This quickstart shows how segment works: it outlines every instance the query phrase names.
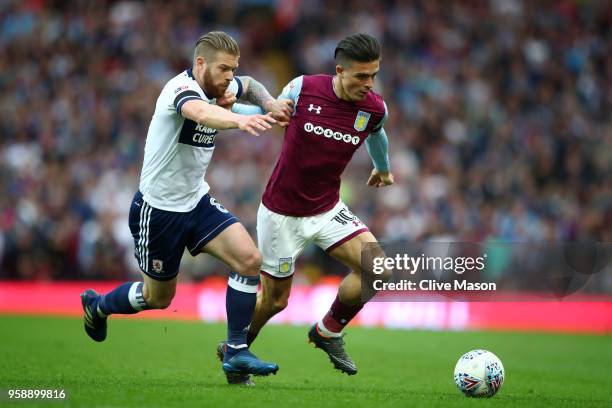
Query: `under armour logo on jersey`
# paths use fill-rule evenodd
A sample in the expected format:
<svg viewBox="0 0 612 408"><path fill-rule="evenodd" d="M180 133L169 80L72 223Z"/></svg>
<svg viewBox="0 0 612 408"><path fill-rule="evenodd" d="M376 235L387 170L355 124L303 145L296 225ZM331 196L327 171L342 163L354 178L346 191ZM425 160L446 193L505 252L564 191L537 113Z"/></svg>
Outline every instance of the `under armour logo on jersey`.
<svg viewBox="0 0 612 408"><path fill-rule="evenodd" d="M316 107L312 104L311 103L308 109L309 112L316 111L317 114L320 114L322 108L319 106Z"/></svg>

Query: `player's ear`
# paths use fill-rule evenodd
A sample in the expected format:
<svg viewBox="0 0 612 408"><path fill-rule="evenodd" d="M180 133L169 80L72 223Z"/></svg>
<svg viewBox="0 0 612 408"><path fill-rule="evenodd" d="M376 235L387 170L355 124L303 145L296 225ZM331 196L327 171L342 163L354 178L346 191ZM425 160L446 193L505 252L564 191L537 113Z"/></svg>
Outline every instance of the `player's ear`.
<svg viewBox="0 0 612 408"><path fill-rule="evenodd" d="M342 75L344 71L344 67L341 65L336 65L336 74L338 75Z"/></svg>
<svg viewBox="0 0 612 408"><path fill-rule="evenodd" d="M193 64L197 67L205 67L206 64L204 58L201 56L197 56L195 60L195 64Z"/></svg>

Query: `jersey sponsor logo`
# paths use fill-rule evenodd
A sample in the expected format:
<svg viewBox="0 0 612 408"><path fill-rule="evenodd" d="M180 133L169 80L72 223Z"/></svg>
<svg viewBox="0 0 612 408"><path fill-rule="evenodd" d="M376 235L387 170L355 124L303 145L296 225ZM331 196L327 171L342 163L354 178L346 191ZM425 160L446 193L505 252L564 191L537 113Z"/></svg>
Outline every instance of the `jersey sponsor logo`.
<svg viewBox="0 0 612 408"><path fill-rule="evenodd" d="M355 130L360 131L364 131L366 128L371 114L366 112L360 111L358 111L354 124L354 126Z"/></svg>
<svg viewBox="0 0 612 408"><path fill-rule="evenodd" d="M206 126L187 119L186 119L181 130L179 137L179 143L186 144L197 147L214 148L215 137L218 132L218 130Z"/></svg>
<svg viewBox="0 0 612 408"><path fill-rule="evenodd" d="M360 143L360 137L348 134L344 134L340 132L327 128L323 128L322 126L315 125L310 122L306 122L304 125L304 130L309 133L313 133L319 136L323 136L327 138L345 142L350 144L357 145Z"/></svg>
<svg viewBox="0 0 612 408"><path fill-rule="evenodd" d="M181 86L176 89L175 88L174 94L178 94L180 92L189 88L189 86L188 85L185 85Z"/></svg>

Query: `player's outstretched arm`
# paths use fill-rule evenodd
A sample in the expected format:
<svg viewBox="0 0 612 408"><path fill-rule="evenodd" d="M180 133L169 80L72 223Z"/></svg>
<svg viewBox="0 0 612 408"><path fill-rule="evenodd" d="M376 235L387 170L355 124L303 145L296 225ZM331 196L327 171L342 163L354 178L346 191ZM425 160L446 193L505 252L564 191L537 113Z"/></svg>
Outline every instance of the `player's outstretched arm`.
<svg viewBox="0 0 612 408"><path fill-rule="evenodd" d="M259 114L263 115L267 113L259 106L251 104L237 103L237 99L234 93L227 91L223 97L217 99L217 105L227 110L230 110L235 113L243 115L252 115ZM284 112L282 115L276 115L276 120L279 116L282 121L277 120L277 124L282 127L288 126L288 121L284 121ZM292 101L279 101L282 107L292 107ZM272 114L273 118L275 115Z"/></svg>
<svg viewBox="0 0 612 408"><path fill-rule="evenodd" d="M289 99L277 99L273 98L264 86L260 82L249 76L239 76L243 86L243 92L239 99L243 100L260 107L266 112L270 112L275 119L281 124L288 123L293 112L293 102Z"/></svg>
<svg viewBox="0 0 612 408"><path fill-rule="evenodd" d="M182 105L180 113L183 117L212 128L219 129L219 130L237 128L247 132L255 136L259 135L258 131L264 131L271 128L271 125L277 122L270 114L262 115L243 115L234 113L226 109L210 104L201 100L193 99L195 100L189 100Z"/></svg>

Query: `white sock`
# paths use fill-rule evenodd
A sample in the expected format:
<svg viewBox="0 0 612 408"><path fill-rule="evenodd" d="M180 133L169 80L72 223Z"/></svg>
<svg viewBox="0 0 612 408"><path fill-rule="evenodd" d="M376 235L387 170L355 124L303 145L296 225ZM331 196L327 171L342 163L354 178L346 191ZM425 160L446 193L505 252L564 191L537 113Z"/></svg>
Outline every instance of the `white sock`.
<svg viewBox="0 0 612 408"><path fill-rule="evenodd" d="M322 318L317 324L318 329L320 333L321 334L326 337L342 337L342 333L339 333L333 332L329 330L324 326Z"/></svg>

